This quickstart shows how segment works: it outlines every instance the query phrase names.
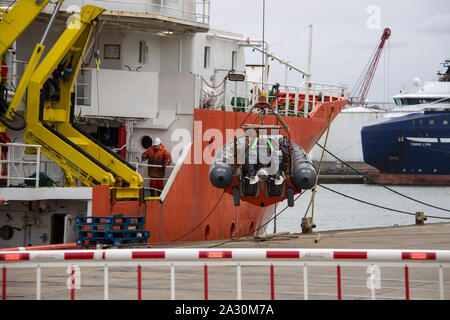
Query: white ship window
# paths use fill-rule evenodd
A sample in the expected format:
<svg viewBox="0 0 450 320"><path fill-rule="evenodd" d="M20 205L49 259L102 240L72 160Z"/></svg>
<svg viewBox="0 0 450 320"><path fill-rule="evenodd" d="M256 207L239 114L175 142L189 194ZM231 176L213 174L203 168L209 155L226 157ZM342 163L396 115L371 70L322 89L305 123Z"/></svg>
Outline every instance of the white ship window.
<svg viewBox="0 0 450 320"><path fill-rule="evenodd" d="M443 125L448 125L448 120L443 120Z"/></svg>
<svg viewBox="0 0 450 320"><path fill-rule="evenodd" d="M395 104L399 106L403 105L402 104L402 100L398 98L394 99Z"/></svg>
<svg viewBox="0 0 450 320"><path fill-rule="evenodd" d="M443 100L443 98L412 98L408 97L410 98L395 98L394 101L396 105L400 106L407 105L411 105L424 104L433 103L437 101L441 101L440 102L448 100L449 99Z"/></svg>
<svg viewBox="0 0 450 320"><path fill-rule="evenodd" d="M121 59L121 45L119 44L105 44L104 47L104 59L108 59L119 60Z"/></svg>
<svg viewBox="0 0 450 320"><path fill-rule="evenodd" d="M436 124L435 123L435 120L431 119L430 121L429 119L429 124L432 125Z"/></svg>
<svg viewBox="0 0 450 320"><path fill-rule="evenodd" d="M210 62L211 48L207 46L205 46L204 49L204 61L203 66L206 70L207 69L210 67Z"/></svg>
<svg viewBox="0 0 450 320"><path fill-rule="evenodd" d="M238 52L236 51L232 51L232 65L231 69L234 70L236 70L237 64L237 56Z"/></svg>

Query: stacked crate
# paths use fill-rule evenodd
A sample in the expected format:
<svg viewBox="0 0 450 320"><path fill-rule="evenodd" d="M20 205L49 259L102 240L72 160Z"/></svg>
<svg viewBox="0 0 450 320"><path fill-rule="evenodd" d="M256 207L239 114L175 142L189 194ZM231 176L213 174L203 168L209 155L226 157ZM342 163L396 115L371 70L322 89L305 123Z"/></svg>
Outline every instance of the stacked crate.
<svg viewBox="0 0 450 320"><path fill-rule="evenodd" d="M76 223L73 230L80 232L77 241L77 245L84 247L91 247L99 245L122 246L129 246L146 244L150 235L150 231L144 231L145 217L128 217L120 215L114 215L116 216L100 217L91 217L81 216L76 218Z"/></svg>

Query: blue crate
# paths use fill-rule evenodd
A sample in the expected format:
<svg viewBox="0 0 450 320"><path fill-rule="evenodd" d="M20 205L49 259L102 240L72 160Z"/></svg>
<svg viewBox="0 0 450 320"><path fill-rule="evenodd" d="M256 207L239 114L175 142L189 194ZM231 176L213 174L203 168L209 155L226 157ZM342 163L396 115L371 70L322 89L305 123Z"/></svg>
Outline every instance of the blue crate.
<svg viewBox="0 0 450 320"><path fill-rule="evenodd" d="M76 224L82 224L86 223L93 224L91 223L104 224L116 223L133 224L145 224L145 217L130 217L117 215L115 216L105 216L101 217L91 216L82 216L76 217ZM118 220L122 220L119 223Z"/></svg>
<svg viewBox="0 0 450 320"><path fill-rule="evenodd" d="M126 246L141 244L147 244L147 239L141 238L136 238L132 239L126 238L127 239L121 238L116 239L94 238L86 237L88 238L81 238L81 237L76 240L77 245L85 247L89 247L98 245L99 244L103 245Z"/></svg>
<svg viewBox="0 0 450 320"><path fill-rule="evenodd" d="M100 244L107 245L122 246L145 243L150 236L150 231L143 231L145 221L145 217L128 217L121 215L114 215L116 216L96 217L88 217L84 216L76 217L76 223L74 226L74 230L79 232L79 237L77 240L77 244L81 246L94 246Z"/></svg>
<svg viewBox="0 0 450 320"><path fill-rule="evenodd" d="M93 238L114 239L118 238L129 239L139 238L146 239L149 237L149 231L126 231L120 230L112 231L108 231L98 230L100 231L82 230L84 231L79 231L79 237L82 238Z"/></svg>
<svg viewBox="0 0 450 320"><path fill-rule="evenodd" d="M137 224L117 223L83 223L79 224L75 224L73 228L73 230L78 231L85 231L89 230L98 231L118 231L122 230L129 231L127 230L134 231L132 230L139 231L143 231L144 225L145 224ZM113 229L115 228L119 227L118 228L120 229ZM104 229L98 229L100 228L98 227L102 228Z"/></svg>

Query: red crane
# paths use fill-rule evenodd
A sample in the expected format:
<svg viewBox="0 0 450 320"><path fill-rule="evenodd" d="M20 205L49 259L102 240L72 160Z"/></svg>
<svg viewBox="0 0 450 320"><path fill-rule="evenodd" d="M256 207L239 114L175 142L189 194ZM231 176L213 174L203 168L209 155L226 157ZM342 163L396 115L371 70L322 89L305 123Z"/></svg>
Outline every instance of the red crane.
<svg viewBox="0 0 450 320"><path fill-rule="evenodd" d="M372 59L369 60L370 64L361 83L358 79L359 86L358 84L353 91L359 90L358 94L355 98L357 102L356 106L362 106L365 101L371 84L382 52L386 41L391 36L391 31L389 28L385 28L383 33L379 44L377 47Z"/></svg>

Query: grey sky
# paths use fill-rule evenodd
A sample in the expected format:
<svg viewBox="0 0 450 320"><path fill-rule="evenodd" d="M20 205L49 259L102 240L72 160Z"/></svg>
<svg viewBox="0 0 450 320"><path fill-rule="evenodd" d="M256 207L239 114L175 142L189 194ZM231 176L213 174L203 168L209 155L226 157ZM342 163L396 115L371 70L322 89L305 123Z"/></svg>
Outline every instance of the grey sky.
<svg viewBox="0 0 450 320"><path fill-rule="evenodd" d="M424 81L437 80L436 72L442 68L441 63L450 56L450 0L318 0L314 1L276 0L266 0L266 18L265 37L273 46L270 51L288 60L301 69L305 69L308 38L308 31L297 32L310 24L314 25L312 67L313 81L340 84L344 84L352 89L378 43L385 27L389 27L393 33L381 59L368 96L369 101L383 101L386 94L388 101L417 75ZM254 39L262 39L262 0L211 0L211 28L235 32ZM380 7L380 29L369 29L366 22L372 17L366 11L371 4ZM284 68L274 61L271 65L271 80L284 83ZM261 62L261 55L248 51L248 63ZM290 72L289 77L290 82L302 80L298 74ZM389 90L382 89L389 83ZM383 60L387 57L389 52L390 59ZM279 42L291 35L289 39Z"/></svg>

